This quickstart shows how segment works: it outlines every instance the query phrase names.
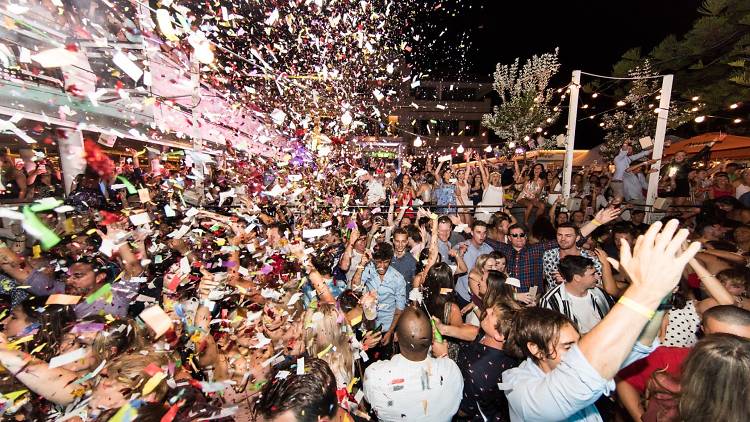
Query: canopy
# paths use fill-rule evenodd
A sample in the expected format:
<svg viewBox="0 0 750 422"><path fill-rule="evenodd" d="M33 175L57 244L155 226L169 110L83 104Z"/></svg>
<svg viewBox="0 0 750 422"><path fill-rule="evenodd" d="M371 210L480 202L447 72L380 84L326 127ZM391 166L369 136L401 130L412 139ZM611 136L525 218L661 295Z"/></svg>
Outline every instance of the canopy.
<svg viewBox="0 0 750 422"><path fill-rule="evenodd" d="M717 142L711 149L711 159L721 159L726 158L739 160L750 159L750 137L739 136L735 135L727 135L725 138ZM712 141L718 139L721 133L717 132L713 132L703 134L671 144L664 152L664 157L668 157L680 151L684 151L689 155L699 152L705 146Z"/></svg>

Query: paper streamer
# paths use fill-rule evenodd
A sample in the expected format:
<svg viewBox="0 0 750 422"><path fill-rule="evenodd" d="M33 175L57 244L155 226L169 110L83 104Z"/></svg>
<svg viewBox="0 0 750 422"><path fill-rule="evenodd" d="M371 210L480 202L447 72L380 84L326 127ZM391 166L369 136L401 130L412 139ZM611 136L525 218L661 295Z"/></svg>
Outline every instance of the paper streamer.
<svg viewBox="0 0 750 422"><path fill-rule="evenodd" d="M22 225L24 229L32 236L39 240L44 251L48 250L58 244L62 240L40 220L32 210L30 206L26 205L23 210L24 221Z"/></svg>
<svg viewBox="0 0 750 422"><path fill-rule="evenodd" d="M90 295L86 299L86 303L91 304L100 299L111 292L111 284L107 283L102 286L96 291Z"/></svg>
<svg viewBox="0 0 750 422"><path fill-rule="evenodd" d="M109 419L109 422L129 422L134 420L137 415L137 411L130 403L126 403L125 405L121 407L118 411L113 417Z"/></svg>
<svg viewBox="0 0 750 422"><path fill-rule="evenodd" d="M80 348L54 357L50 360L49 365L49 369L60 367L65 365L82 359L88 355L88 350L85 348Z"/></svg>
<svg viewBox="0 0 750 422"><path fill-rule="evenodd" d="M128 194L133 195L137 194L138 192L134 185L128 180L124 177L120 176L115 177L122 182L125 186L128 192Z"/></svg>

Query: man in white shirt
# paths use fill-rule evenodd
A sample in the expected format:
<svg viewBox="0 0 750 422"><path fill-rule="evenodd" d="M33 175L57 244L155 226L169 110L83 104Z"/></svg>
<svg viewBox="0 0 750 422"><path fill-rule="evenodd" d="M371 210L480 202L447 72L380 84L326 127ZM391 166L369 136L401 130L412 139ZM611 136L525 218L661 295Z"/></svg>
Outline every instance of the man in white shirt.
<svg viewBox="0 0 750 422"><path fill-rule="evenodd" d="M433 336L429 317L417 307L407 307L399 319L396 334L401 353L388 360L375 362L367 368L364 377L363 387L366 399L381 421L410 421L449 422L458 410L462 396L463 386L463 377L457 365L447 357L435 358L428 355L433 340Z"/></svg>
<svg viewBox="0 0 750 422"><path fill-rule="evenodd" d="M366 186L367 190L367 194L366 198L367 202L367 205L376 205L381 203L386 200L386 196L385 189L383 183L383 178L382 174L375 173L374 175L370 175L369 179Z"/></svg>
<svg viewBox="0 0 750 422"><path fill-rule="evenodd" d="M620 151L614 159L615 171L610 185L612 188L615 198L623 199L625 196L623 180L626 172L632 162L648 155L653 146L646 147L640 153L633 154L633 148L629 141L625 141L622 146Z"/></svg>
<svg viewBox="0 0 750 422"><path fill-rule="evenodd" d="M578 255L568 255L560 260L559 272L565 281L546 293L540 301L539 306L556 311L563 314L576 323L581 334L587 333L602 320L614 304L612 298L605 292L601 288L597 287L598 277L594 263L591 259Z"/></svg>

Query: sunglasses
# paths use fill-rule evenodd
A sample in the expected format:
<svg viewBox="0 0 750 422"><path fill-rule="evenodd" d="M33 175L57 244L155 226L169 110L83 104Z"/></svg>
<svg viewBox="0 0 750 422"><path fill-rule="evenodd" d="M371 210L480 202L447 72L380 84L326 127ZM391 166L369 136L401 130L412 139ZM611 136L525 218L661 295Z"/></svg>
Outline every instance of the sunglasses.
<svg viewBox="0 0 750 422"><path fill-rule="evenodd" d="M510 237L517 238L522 238L526 237L526 233L517 233L515 234L509 234Z"/></svg>

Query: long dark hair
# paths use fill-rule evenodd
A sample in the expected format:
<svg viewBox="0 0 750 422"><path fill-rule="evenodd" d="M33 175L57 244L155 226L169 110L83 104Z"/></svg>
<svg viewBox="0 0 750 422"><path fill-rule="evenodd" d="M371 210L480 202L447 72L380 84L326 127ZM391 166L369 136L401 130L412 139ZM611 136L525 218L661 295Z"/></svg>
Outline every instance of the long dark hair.
<svg viewBox="0 0 750 422"><path fill-rule="evenodd" d="M534 163L528 171L528 177L529 181L535 181L534 173L534 169L538 166L542 167L541 168L541 171L539 177L541 179L546 182L546 174L545 169L543 164L539 163Z"/></svg>
<svg viewBox="0 0 750 422"><path fill-rule="evenodd" d="M424 303L431 315L438 317L442 320L445 313L445 305L449 302L453 302L452 295L443 293L443 289L447 289L452 290L454 286L453 279L453 274L449 265L441 262L431 267L426 275L423 287L423 297ZM447 324L447 321L442 322Z"/></svg>

